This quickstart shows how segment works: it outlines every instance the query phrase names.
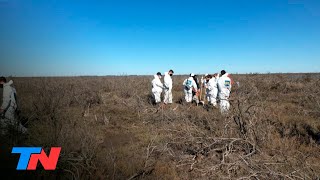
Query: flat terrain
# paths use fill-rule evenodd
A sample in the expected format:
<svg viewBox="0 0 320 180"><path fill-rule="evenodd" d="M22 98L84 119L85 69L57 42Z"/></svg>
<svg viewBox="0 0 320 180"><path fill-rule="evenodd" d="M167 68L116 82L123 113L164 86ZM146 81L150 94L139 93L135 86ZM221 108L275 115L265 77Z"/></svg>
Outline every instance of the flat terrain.
<svg viewBox="0 0 320 180"><path fill-rule="evenodd" d="M21 111L20 120L29 127L29 134L26 138L17 134L1 138L2 147L8 147L8 153L13 145L40 146L44 147L61 146L62 150L57 172L39 171L27 174L38 178L89 179L316 179L320 177L320 74L250 74L232 76L235 82L239 82L239 86L235 84L232 91L230 113L224 116L220 114L219 109L198 106L182 103L183 96L182 83L186 76L173 76L174 86L174 104L162 107L152 105L151 90L151 84L152 76L92 77L38 78L13 78L20 102ZM16 162L6 158L9 163L0 167L16 166Z"/></svg>

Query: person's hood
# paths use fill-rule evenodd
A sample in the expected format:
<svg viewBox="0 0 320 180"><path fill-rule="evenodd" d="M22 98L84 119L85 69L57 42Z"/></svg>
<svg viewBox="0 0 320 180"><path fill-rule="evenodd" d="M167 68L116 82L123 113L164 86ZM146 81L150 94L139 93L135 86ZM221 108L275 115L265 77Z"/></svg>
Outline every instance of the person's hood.
<svg viewBox="0 0 320 180"><path fill-rule="evenodd" d="M194 78L190 76L191 77L187 77L189 78L187 79L194 80Z"/></svg>
<svg viewBox="0 0 320 180"><path fill-rule="evenodd" d="M156 79L159 79L158 75L154 75L155 80Z"/></svg>
<svg viewBox="0 0 320 180"><path fill-rule="evenodd" d="M225 73L225 74L220 77L228 77L229 75L229 73Z"/></svg>
<svg viewBox="0 0 320 180"><path fill-rule="evenodd" d="M166 77L170 77L171 78L171 76L169 74L169 72L165 72L164 75Z"/></svg>
<svg viewBox="0 0 320 180"><path fill-rule="evenodd" d="M13 81L11 80L8 82L3 84L4 88L6 86L9 86L13 84Z"/></svg>

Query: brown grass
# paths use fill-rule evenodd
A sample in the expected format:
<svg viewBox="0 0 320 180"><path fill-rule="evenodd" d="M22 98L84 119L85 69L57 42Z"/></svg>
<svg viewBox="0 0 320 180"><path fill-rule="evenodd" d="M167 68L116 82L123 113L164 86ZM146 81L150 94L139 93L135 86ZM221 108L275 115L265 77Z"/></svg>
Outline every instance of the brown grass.
<svg viewBox="0 0 320 180"><path fill-rule="evenodd" d="M53 172L38 171L35 175L41 177L76 179L316 179L320 177L320 85L319 74L274 74L264 75L253 74L249 75L233 75L234 80L240 82L240 87L234 86L231 98L231 109L228 115L222 116L217 109L205 109L199 106L182 105L177 103L183 96L181 86L184 76L174 76L174 104L161 108L153 106L150 101L150 86L151 76L105 77L43 78L13 78L20 99L23 121L27 122L30 134L27 139L22 141L17 138L13 140L8 138L8 143L15 144L46 147L61 146L62 152L58 165L58 171L52 176Z"/></svg>

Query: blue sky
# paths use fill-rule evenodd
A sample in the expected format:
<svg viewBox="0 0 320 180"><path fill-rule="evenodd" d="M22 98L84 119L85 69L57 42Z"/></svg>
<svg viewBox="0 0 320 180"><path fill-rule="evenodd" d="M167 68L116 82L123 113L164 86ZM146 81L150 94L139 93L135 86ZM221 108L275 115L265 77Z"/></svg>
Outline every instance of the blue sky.
<svg viewBox="0 0 320 180"><path fill-rule="evenodd" d="M57 0L53 1L41 0L0 0L0 51L1 57L0 75L27 76L98 75L145 74L153 74L158 71L164 72L169 69L174 69L177 74L193 73L208 73L215 72L225 69L230 73L271 72L320 72L320 0L219 0L156 0L99 0Z"/></svg>

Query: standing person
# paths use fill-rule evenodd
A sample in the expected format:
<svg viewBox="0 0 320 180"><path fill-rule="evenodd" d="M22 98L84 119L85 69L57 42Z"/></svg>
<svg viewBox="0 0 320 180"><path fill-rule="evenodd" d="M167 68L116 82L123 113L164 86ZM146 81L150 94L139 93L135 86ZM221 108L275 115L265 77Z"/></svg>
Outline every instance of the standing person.
<svg viewBox="0 0 320 180"><path fill-rule="evenodd" d="M161 103L161 94L163 90L163 88L164 88L162 83L160 79L161 79L161 75L162 76L160 72L158 72L155 76L154 74L154 79L152 81L152 91L155 101L156 104Z"/></svg>
<svg viewBox="0 0 320 180"><path fill-rule="evenodd" d="M210 101L208 92L210 91L207 89L207 85L208 81L207 78L209 75L210 74L205 74L204 78L202 84L203 82L203 86L202 86L205 90L205 97L208 103Z"/></svg>
<svg viewBox="0 0 320 180"><path fill-rule="evenodd" d="M186 102L190 103L190 101L191 103L193 98L192 94L193 96L193 91L197 91L198 88L196 82L195 83L193 76L194 78L194 74L192 72L188 78L184 80L183 84L184 88L185 98Z"/></svg>
<svg viewBox="0 0 320 180"><path fill-rule="evenodd" d="M217 103L218 87L216 78L211 76L212 75L208 75L206 78L207 84L206 82L206 87L208 100L208 104L210 104L216 107Z"/></svg>
<svg viewBox="0 0 320 180"><path fill-rule="evenodd" d="M214 81L218 81L219 77L219 75L220 74L216 73L212 75L214 76L212 77L216 80Z"/></svg>
<svg viewBox="0 0 320 180"><path fill-rule="evenodd" d="M228 101L231 91L231 80L228 76L228 72L227 74L225 70L222 70L221 72L221 76L218 81L218 96L220 100L220 109L221 113L225 113L229 110L230 106L229 99Z"/></svg>
<svg viewBox="0 0 320 180"><path fill-rule="evenodd" d="M13 82L12 80L7 83L7 81L5 77L0 77L0 84L2 89L3 87L3 101L0 110L1 119L0 117L1 134L3 135L7 134L10 127L10 126L15 128L18 131L22 133L26 133L27 129L19 122L16 116L16 112L18 107L17 102L16 96L16 92L15 88L12 87Z"/></svg>
<svg viewBox="0 0 320 180"><path fill-rule="evenodd" d="M165 72L164 77L164 103L167 104L171 104L172 102L172 86L173 88L172 76L174 73L174 71L173 70L169 70L169 72Z"/></svg>
<svg viewBox="0 0 320 180"><path fill-rule="evenodd" d="M193 102L194 101L197 103L195 104L199 104L200 101L199 100L200 88L200 84L198 78L198 76L196 75L194 75L193 78L197 86L196 91L192 91Z"/></svg>

